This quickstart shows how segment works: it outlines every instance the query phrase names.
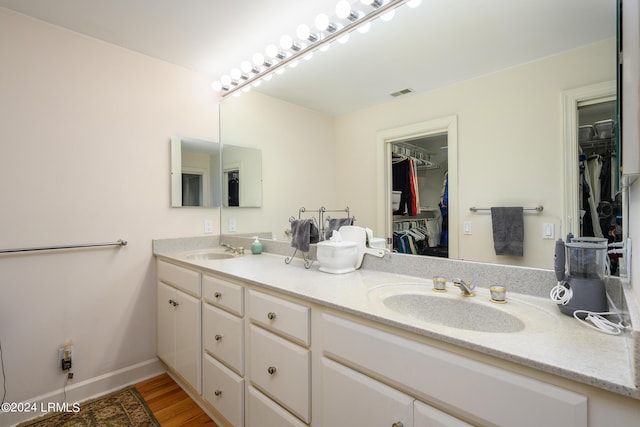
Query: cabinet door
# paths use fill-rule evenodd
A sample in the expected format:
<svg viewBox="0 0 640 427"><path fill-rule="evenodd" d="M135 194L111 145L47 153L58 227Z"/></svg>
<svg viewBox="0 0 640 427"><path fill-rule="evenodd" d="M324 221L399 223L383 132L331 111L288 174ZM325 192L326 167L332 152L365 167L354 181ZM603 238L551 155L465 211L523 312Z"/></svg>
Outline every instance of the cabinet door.
<svg viewBox="0 0 640 427"><path fill-rule="evenodd" d="M201 390L201 305L200 300L189 295L181 291L176 290L175 331L176 360L175 365L176 372L183 378L200 394Z"/></svg>
<svg viewBox="0 0 640 427"><path fill-rule="evenodd" d="M322 424L326 426L375 427L413 427L413 398L373 379L328 359L322 358Z"/></svg>
<svg viewBox="0 0 640 427"><path fill-rule="evenodd" d="M160 359L171 368L175 368L175 310L171 302L175 300L175 289L159 281L157 284L157 354Z"/></svg>
<svg viewBox="0 0 640 427"><path fill-rule="evenodd" d="M414 401L414 427L471 427L471 425L459 419L447 414L420 401Z"/></svg>

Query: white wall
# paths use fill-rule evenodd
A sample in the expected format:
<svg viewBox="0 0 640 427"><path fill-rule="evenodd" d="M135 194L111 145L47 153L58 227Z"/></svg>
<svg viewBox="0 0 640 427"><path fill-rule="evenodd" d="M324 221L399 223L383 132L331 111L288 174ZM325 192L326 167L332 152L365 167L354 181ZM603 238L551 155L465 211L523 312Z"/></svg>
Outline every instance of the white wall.
<svg viewBox="0 0 640 427"><path fill-rule="evenodd" d="M328 209L345 208L335 203L344 183L337 183L335 175L336 153L333 119L323 114L254 92L243 93L239 98L225 99L221 106L221 143L261 148L263 157L263 208L223 208L222 233L228 233L228 221L231 217L236 223L238 232L244 233L262 231L274 232L277 239L285 239L284 230L290 228L289 216L297 216L299 207L316 210L323 206Z"/></svg>
<svg viewBox="0 0 640 427"><path fill-rule="evenodd" d="M0 143L0 248L7 248L111 241L121 238L128 240L128 247L0 255L0 338L6 378L6 401L17 402L62 389L65 377L57 367L57 349L64 341L72 338L75 350L73 385L156 357L155 320L155 272L151 239L203 234L203 219L211 219L218 225L219 209L170 209L169 140L173 134L211 140L218 140L218 106L207 80L184 69L7 11L0 7L0 128L3 134Z"/></svg>
<svg viewBox="0 0 640 427"><path fill-rule="evenodd" d="M563 128L562 93L566 90L615 79L615 40L610 40L423 94L417 94L336 118L336 155L338 179L342 184L338 203L349 203L359 218L359 223L375 228L375 235L383 235L384 218L376 209L379 198L383 197L383 189L378 188L376 132L451 115L458 116L458 148L459 196L457 209L460 227L464 221L472 221L473 235L459 235L459 254L462 259L487 262L549 268L553 265L553 240L542 240L543 223L554 223L559 234L563 207L562 160ZM515 206L534 206L539 204L544 206L543 214L525 214L525 258L494 256L490 214L470 213L468 207Z"/></svg>

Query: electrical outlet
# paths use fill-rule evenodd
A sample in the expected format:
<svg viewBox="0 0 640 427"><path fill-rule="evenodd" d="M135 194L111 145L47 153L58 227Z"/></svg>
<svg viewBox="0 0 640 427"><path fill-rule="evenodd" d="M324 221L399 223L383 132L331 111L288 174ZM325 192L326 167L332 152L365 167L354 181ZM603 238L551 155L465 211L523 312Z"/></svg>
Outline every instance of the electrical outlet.
<svg viewBox="0 0 640 427"><path fill-rule="evenodd" d="M228 232L235 232L236 230L236 219L234 218L230 218L228 221Z"/></svg>
<svg viewBox="0 0 640 427"><path fill-rule="evenodd" d="M59 365L62 370L70 370L72 366L72 345L67 345L59 348L59 357L60 365Z"/></svg>
<svg viewBox="0 0 640 427"><path fill-rule="evenodd" d="M555 237L555 228L553 223L544 223L543 226L543 239L548 239L553 240Z"/></svg>
<svg viewBox="0 0 640 427"><path fill-rule="evenodd" d="M213 221L209 219L208 219L204 221L204 233L209 234L213 233Z"/></svg>

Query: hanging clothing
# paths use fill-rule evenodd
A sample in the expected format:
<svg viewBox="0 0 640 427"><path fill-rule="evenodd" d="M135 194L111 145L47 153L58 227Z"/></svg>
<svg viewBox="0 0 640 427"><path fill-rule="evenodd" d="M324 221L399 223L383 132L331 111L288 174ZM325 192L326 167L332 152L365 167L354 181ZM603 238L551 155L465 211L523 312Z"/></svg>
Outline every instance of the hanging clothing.
<svg viewBox="0 0 640 427"><path fill-rule="evenodd" d="M440 210L442 219L440 239L440 246L447 247L448 245L448 170L445 174L441 191L441 199L439 205Z"/></svg>
<svg viewBox="0 0 640 427"><path fill-rule="evenodd" d="M415 163L412 158L408 158L392 164L392 187L393 191L402 191L399 207L395 214L415 216L419 212L417 171Z"/></svg>

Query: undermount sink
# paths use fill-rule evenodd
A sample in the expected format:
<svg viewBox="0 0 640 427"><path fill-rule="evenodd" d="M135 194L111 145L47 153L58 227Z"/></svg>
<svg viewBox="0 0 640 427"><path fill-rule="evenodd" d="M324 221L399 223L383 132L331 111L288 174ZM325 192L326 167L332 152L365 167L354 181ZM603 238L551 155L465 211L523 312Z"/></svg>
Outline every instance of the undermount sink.
<svg viewBox="0 0 640 427"><path fill-rule="evenodd" d="M430 284L394 284L377 287L369 291L369 299L380 306L383 311L391 312L395 315L455 329L479 332L496 333L533 332L551 329L557 320L556 315L543 308L538 307L518 297L507 296L507 304L497 304L490 301L489 290L475 288L476 297L464 297L457 288L449 285L446 293L435 292Z"/></svg>
<svg viewBox="0 0 640 427"><path fill-rule="evenodd" d="M220 260L233 258L235 255L231 253L218 249L212 249L210 250L205 250L186 252L181 255L186 259L191 260Z"/></svg>

